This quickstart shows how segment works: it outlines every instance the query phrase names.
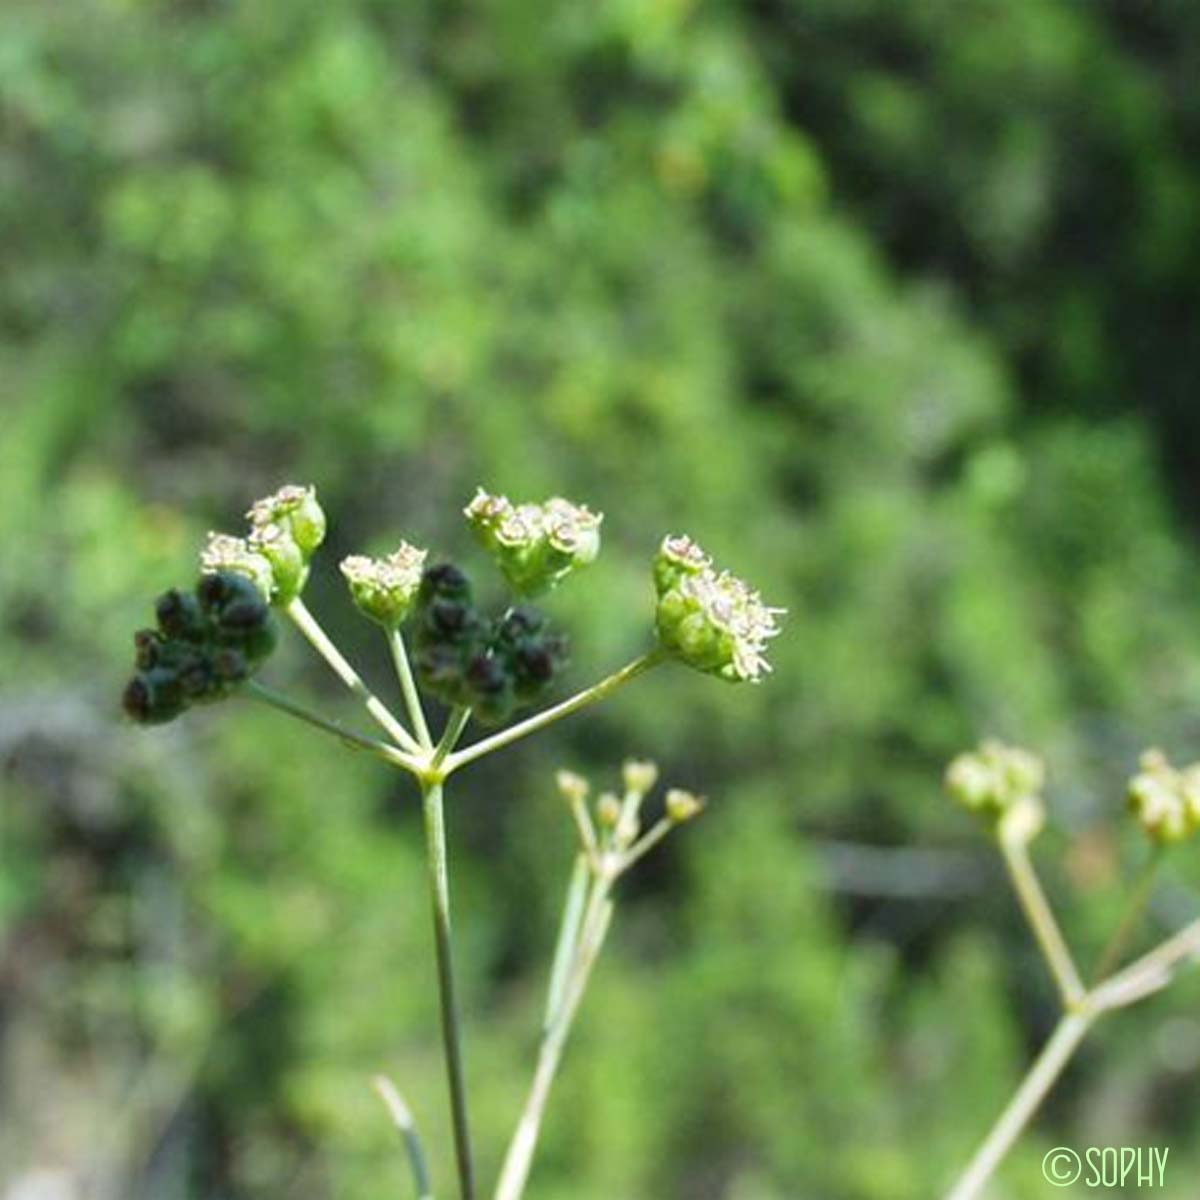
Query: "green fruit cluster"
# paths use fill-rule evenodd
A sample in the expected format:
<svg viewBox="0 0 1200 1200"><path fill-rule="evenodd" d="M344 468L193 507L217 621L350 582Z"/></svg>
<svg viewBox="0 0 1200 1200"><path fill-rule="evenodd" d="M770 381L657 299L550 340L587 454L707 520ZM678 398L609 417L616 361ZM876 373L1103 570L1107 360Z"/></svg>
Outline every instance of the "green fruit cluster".
<svg viewBox="0 0 1200 1200"><path fill-rule="evenodd" d="M471 707L474 717L486 724L498 724L543 695L567 663L566 637L550 628L544 614L528 605L512 608L498 618L488 618L474 606L470 582L460 569L445 562L424 571L414 607L414 663L421 685L446 703Z"/></svg>
<svg viewBox="0 0 1200 1200"><path fill-rule="evenodd" d="M275 647L278 632L267 602L251 580L232 571L203 575L192 594L171 589L159 597L155 606L157 628L140 630L134 635L136 672L125 688L122 701L125 712L140 724L160 724L172 720L191 705L220 700L252 675Z"/></svg>

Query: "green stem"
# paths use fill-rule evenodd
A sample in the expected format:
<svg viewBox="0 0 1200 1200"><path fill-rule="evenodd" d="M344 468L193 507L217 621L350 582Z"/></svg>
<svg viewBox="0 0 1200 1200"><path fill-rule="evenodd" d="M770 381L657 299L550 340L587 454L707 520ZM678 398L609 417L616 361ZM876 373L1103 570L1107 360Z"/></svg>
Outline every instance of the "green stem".
<svg viewBox="0 0 1200 1200"><path fill-rule="evenodd" d="M623 873L661 841L671 830L676 823L667 817L661 817L655 825L634 844L620 861L618 870Z"/></svg>
<svg viewBox="0 0 1200 1200"><path fill-rule="evenodd" d="M388 630L388 638L398 678L408 714L421 747L425 749L431 749L433 744L407 653L402 633L398 625Z"/></svg>
<svg viewBox="0 0 1200 1200"><path fill-rule="evenodd" d="M296 597L286 607L285 612L302 634L326 661L343 682L362 702L370 714L398 744L411 752L419 754L422 748L403 725L372 692L330 639L303 603L301 597Z"/></svg>
<svg viewBox="0 0 1200 1200"><path fill-rule="evenodd" d="M386 1107L404 1142L417 1194L417 1200L433 1200L431 1181L423 1146L410 1109L390 1080L381 1074L373 1078L372 1084Z"/></svg>
<svg viewBox="0 0 1200 1200"><path fill-rule="evenodd" d="M1163 858L1162 847L1154 847L1150 858L1139 873L1122 916L1113 934L1101 955L1094 976L1096 982L1105 979L1116 966L1146 908L1152 892L1155 879Z"/></svg>
<svg viewBox="0 0 1200 1200"><path fill-rule="evenodd" d="M1062 1017L1055 1031L964 1173L945 1200L974 1200L1027 1124L1067 1064L1090 1027L1094 1016L1082 1013L1068 1013Z"/></svg>
<svg viewBox="0 0 1200 1200"><path fill-rule="evenodd" d="M602 699L664 660L667 654L660 649L655 649L631 662L603 680L556 705L450 755L446 761L446 774L479 758L541 729L560 719Z"/></svg>
<svg viewBox="0 0 1200 1200"><path fill-rule="evenodd" d="M442 1029L461 1200L473 1200L475 1193L459 1022L452 961L451 925L443 802L443 789L440 782L423 786L423 804L431 901L435 941Z"/></svg>
<svg viewBox="0 0 1200 1200"><path fill-rule="evenodd" d="M1183 960L1200 956L1200 920L1195 920L1098 986L1091 993L1092 1004L1098 1011L1127 1006L1164 987L1170 982L1175 967Z"/></svg>
<svg viewBox="0 0 1200 1200"><path fill-rule="evenodd" d="M431 764L434 769L440 769L450 753L457 744L471 716L470 708L463 706L457 706L452 709L441 737L432 755ZM448 768L444 774L450 773Z"/></svg>
<svg viewBox="0 0 1200 1200"><path fill-rule="evenodd" d="M589 857L585 851L577 855L563 910L550 978L543 1027L543 1034L553 1025L560 1008L570 969L575 958L588 888L592 875Z"/></svg>
<svg viewBox="0 0 1200 1200"><path fill-rule="evenodd" d="M364 737L348 730L255 681L251 680L245 684L245 695L270 706L336 737L349 747L366 751L395 765L399 765L410 771L416 770L416 763L401 751L387 743Z"/></svg>
<svg viewBox="0 0 1200 1200"><path fill-rule="evenodd" d="M594 878L570 976L555 1020L545 1033L540 1047L534 1078L520 1119L509 1146L493 1200L520 1200L528 1178L547 1102L567 1038L591 973L601 949L611 921L613 905L608 895L612 880L607 875Z"/></svg>
<svg viewBox="0 0 1200 1200"><path fill-rule="evenodd" d="M1085 991L1077 969L1030 860L1025 840L1000 835L999 844L1016 894L1058 988L1064 1006L1068 1009L1076 1008L1084 999Z"/></svg>

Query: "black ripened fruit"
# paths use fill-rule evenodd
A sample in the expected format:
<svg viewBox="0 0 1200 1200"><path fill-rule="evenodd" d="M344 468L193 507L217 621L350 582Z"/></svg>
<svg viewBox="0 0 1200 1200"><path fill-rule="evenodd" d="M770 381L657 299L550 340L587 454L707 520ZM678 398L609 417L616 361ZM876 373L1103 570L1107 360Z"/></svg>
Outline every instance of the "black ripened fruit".
<svg viewBox="0 0 1200 1200"><path fill-rule="evenodd" d="M173 671L152 668L135 675L126 686L122 699L123 708L130 717L142 724L160 724L171 720L182 712L185 706L185 699L178 679Z"/></svg>
<svg viewBox="0 0 1200 1200"><path fill-rule="evenodd" d="M159 630L141 630L134 636L136 674L124 691L122 701L126 713L137 722L153 724L171 720L190 705L217 701L231 694L273 651L277 638L276 624L267 603L251 580L229 571L202 576L192 595L173 588L158 598L155 607Z"/></svg>
<svg viewBox="0 0 1200 1200"><path fill-rule="evenodd" d="M460 569L449 563L441 563L424 571L411 620L415 670L422 686L447 704L467 706L484 725L506 721L518 707L536 700L548 689L566 661L566 640L549 628L545 615L528 605L513 607L495 620L483 617L472 603L470 582Z"/></svg>
<svg viewBox="0 0 1200 1200"><path fill-rule="evenodd" d="M172 588L157 599L155 607L156 617L160 631L167 638L191 641L202 641L206 635L207 623L196 595L187 594Z"/></svg>

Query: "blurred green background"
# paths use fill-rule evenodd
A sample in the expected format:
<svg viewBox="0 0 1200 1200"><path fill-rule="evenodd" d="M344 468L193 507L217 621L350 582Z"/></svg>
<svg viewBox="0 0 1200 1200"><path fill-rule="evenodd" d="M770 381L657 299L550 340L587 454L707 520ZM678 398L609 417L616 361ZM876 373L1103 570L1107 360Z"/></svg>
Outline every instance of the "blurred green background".
<svg viewBox="0 0 1200 1200"><path fill-rule="evenodd" d="M939 793L944 760L988 732L1036 746L1049 758L1051 823L1036 852L1080 955L1094 957L1147 850L1122 814L1122 785L1146 743L1188 758L1200 747L1197 370L1200 365L1200 8L1187 0L977 0L899 4L875 0L402 0L9 0L0 16L0 788L0 1194L4 1200L370 1198L410 1194L397 1139L366 1080L384 1068L408 1093L435 1158L442 1197L452 1191L417 804L406 780L238 701L149 732L121 722L116 699L154 595L190 578L205 529L236 527L249 501L286 481L315 482L333 523L308 601L381 691L391 687L383 643L352 612L334 566L342 554L413 539L484 573L457 514L477 483L527 499L560 492L607 512L605 554L550 604L575 641L571 685L583 685L649 644L649 560L662 533L686 531L790 612L767 683L736 688L672 668L456 781L449 816L470 1078L482 1173L490 1178L526 1084L572 832L551 780L560 764L605 778L627 754L658 758L666 781L708 793L712 806L630 879L551 1109L530 1200L916 1200L936 1194L965 1162L1055 1019L1055 997L985 839ZM1200 973L1100 1028L990 1193L1019 1200L1049 1194L1040 1157L1057 1145L1168 1145L1167 1195L1193 1197L1200 1172ZM358 715L321 664L292 636L265 673L271 684L351 721ZM1197 855L1174 854L1143 936L1195 914Z"/></svg>

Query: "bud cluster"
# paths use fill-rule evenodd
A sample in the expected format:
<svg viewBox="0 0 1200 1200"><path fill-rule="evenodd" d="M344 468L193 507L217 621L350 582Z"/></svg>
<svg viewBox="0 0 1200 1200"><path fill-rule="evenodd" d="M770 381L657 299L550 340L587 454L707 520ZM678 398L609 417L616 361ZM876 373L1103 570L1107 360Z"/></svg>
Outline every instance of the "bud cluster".
<svg viewBox="0 0 1200 1200"><path fill-rule="evenodd" d="M727 571L715 572L709 557L687 536L669 536L664 539L654 562L654 580L657 594L656 631L662 646L692 667L732 682L757 681L771 668L765 657L766 642L780 632L776 618L786 610L764 606L758 593Z"/></svg>
<svg viewBox="0 0 1200 1200"><path fill-rule="evenodd" d="M968 809L993 818L1002 817L1020 803L1037 798L1044 786L1045 772L1042 760L1028 751L993 740L985 740L976 751L959 755L949 765L945 778L946 788L951 797Z"/></svg>
<svg viewBox="0 0 1200 1200"><path fill-rule="evenodd" d="M205 573L235 572L250 579L267 600L284 606L300 593L306 581L311 557L325 537L326 520L312 487L287 485L270 496L255 502L247 513L252 528L244 539L221 533L210 533L207 545L201 556L201 568Z"/></svg>
<svg viewBox="0 0 1200 1200"><path fill-rule="evenodd" d="M463 512L468 524L497 564L514 591L521 595L534 596L552 589L574 570L593 562L599 553L602 516L560 497L554 497L541 504L513 504L507 497L490 494L481 489Z"/></svg>
<svg viewBox="0 0 1200 1200"><path fill-rule="evenodd" d="M1200 762L1176 769L1160 750L1148 750L1140 759L1140 770L1129 782L1127 797L1129 809L1143 830L1155 841L1163 845L1181 842L1200 829Z"/></svg>
<svg viewBox="0 0 1200 1200"><path fill-rule="evenodd" d="M275 648L276 628L269 607L255 584L245 576L228 571L202 576L192 595L173 588L158 598L156 606L157 629L143 629L134 634L136 672L123 693L123 708L132 719L144 724L160 724L175 718L190 705L218 701L251 676Z"/></svg>
<svg viewBox="0 0 1200 1200"><path fill-rule="evenodd" d="M587 779L571 771L560 770L555 777L558 790L575 811L584 831L585 850L593 839L592 828L598 830L598 850L609 853L619 872L653 845L673 827L693 819L704 809L704 799L688 791L674 787L667 790L664 800L664 814L657 824L644 834L641 813L644 800L657 784L659 776L658 766L651 761L627 760L622 767L622 788L618 791L601 791L595 799L588 814L587 807L590 785Z"/></svg>
<svg viewBox="0 0 1200 1200"><path fill-rule="evenodd" d="M563 635L551 629L544 615L530 606L514 607L498 618L488 618L474 606L471 584L463 572L448 562L424 570L416 595L413 639L416 674L423 686L446 703L468 706L485 725L503 722L519 708L540 698L566 664L567 644Z"/></svg>

